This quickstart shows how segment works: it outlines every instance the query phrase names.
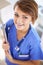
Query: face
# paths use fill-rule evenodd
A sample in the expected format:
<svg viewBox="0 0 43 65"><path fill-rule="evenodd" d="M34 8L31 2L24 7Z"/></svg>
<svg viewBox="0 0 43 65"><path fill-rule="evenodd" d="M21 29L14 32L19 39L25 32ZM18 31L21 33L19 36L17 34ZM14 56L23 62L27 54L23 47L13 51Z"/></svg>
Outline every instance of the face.
<svg viewBox="0 0 43 65"><path fill-rule="evenodd" d="M23 12L23 10L22 12L18 6L16 6L14 12L14 23L15 25L17 30L25 31L28 30L30 22L31 22L31 16L28 14Z"/></svg>

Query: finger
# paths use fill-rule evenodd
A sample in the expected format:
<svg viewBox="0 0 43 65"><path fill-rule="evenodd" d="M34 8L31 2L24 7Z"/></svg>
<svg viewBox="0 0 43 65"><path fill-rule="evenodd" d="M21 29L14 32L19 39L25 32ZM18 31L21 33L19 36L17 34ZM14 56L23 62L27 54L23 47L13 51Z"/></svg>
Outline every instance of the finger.
<svg viewBox="0 0 43 65"><path fill-rule="evenodd" d="M5 50L5 54L8 54L9 52L9 50Z"/></svg>
<svg viewBox="0 0 43 65"><path fill-rule="evenodd" d="M6 44L6 40L4 39L3 38L3 43Z"/></svg>
<svg viewBox="0 0 43 65"><path fill-rule="evenodd" d="M10 48L9 44L2 44L2 48L5 50L9 50Z"/></svg>

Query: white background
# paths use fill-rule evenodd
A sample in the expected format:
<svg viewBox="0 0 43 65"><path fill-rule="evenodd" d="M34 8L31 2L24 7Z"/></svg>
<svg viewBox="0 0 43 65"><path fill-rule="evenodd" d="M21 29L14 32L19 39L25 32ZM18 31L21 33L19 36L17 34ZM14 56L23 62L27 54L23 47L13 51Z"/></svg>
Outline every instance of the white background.
<svg viewBox="0 0 43 65"><path fill-rule="evenodd" d="M5 0L11 3L10 5L6 6L5 7L1 9L1 16L2 20L4 23L8 21L9 19L13 18L13 7L14 3L18 0ZM0 58L2 61L5 57L4 50L3 52L2 46L2 42L0 38ZM36 0L38 4L38 5L42 5L43 7L43 0ZM43 20L43 18L39 20L42 22Z"/></svg>

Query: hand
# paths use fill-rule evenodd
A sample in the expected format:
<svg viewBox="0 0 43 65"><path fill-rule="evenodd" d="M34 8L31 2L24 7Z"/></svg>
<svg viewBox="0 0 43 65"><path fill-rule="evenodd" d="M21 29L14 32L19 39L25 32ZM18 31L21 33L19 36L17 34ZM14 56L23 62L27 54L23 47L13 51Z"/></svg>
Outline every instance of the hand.
<svg viewBox="0 0 43 65"><path fill-rule="evenodd" d="M14 61L13 60L13 59L10 53L9 52L10 47L8 42L4 41L6 40L4 38L3 41L2 48L4 49L5 55L10 62Z"/></svg>
<svg viewBox="0 0 43 65"><path fill-rule="evenodd" d="M6 40L4 38L3 41L2 47L4 50L5 51L9 51L10 47L8 42L4 41Z"/></svg>

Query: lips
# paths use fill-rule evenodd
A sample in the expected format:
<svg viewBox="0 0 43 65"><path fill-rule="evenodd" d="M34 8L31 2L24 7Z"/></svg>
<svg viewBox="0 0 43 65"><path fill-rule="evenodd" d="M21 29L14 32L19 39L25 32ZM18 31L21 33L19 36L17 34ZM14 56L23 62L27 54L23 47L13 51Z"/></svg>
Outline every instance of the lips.
<svg viewBox="0 0 43 65"><path fill-rule="evenodd" d="M24 26L22 25L17 25L20 26Z"/></svg>
<svg viewBox="0 0 43 65"><path fill-rule="evenodd" d="M19 26L23 26L23 24L21 25L16 25Z"/></svg>

